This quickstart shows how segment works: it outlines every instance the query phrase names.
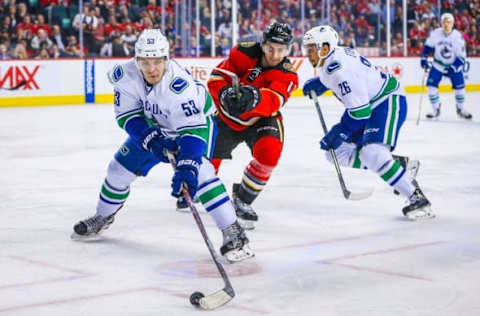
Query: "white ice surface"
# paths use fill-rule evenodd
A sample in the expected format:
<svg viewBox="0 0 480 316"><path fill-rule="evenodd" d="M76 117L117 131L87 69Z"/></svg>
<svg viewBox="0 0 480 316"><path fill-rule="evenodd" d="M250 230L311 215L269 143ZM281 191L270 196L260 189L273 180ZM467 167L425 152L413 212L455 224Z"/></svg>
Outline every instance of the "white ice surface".
<svg viewBox="0 0 480 316"><path fill-rule="evenodd" d="M410 110L395 153L408 155L421 161L418 179L439 218L428 222L409 222L401 215L404 199L393 195L391 189L371 172L343 169L347 186L354 190L375 186L375 192L369 200L348 202L342 196L333 166L328 163L318 145L322 133L315 109L308 99L292 99L284 110L285 136L284 154L269 184L254 205L260 217L257 229L248 234L257 257L247 262L226 266L237 295L229 304L208 315L379 315L480 315L480 93L468 93L466 108L474 114L474 121L468 122L456 118L453 94L440 94L443 103L442 114L437 122L422 120L419 127L415 125L419 96L409 96ZM170 192L171 169L167 164L155 167L148 178L137 179L125 207L101 240L85 243L70 241L73 223L92 215L108 162L126 135L115 124L112 106L71 106L67 107L0 108L0 315L70 315L194 315L198 313L187 301L193 290L211 294L223 286L191 215L177 213ZM235 160L223 162L220 175L229 189L238 180L250 156L244 145L233 153ZM342 108L334 98L320 98L328 126L337 122ZM201 216L217 249L221 242L221 235L207 214ZM423 113L431 109L424 98Z"/></svg>

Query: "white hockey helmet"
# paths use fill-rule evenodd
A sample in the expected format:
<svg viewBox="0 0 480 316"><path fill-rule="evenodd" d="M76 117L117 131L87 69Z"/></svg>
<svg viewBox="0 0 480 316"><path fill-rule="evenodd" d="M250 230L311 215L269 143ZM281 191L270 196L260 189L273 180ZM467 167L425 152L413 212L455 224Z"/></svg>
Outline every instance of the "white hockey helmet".
<svg viewBox="0 0 480 316"><path fill-rule="evenodd" d="M140 35L135 45L135 57L164 57L169 58L169 42L167 38L163 35L159 29L145 29Z"/></svg>
<svg viewBox="0 0 480 316"><path fill-rule="evenodd" d="M317 26L307 31L303 37L302 44L303 47L313 44L317 45L317 50L320 51L324 43L328 44L330 48L330 52L338 46L339 38L338 34L331 26L327 25L320 25L322 26ZM327 56L322 56L321 57L319 53L320 58L324 58Z"/></svg>
<svg viewBox="0 0 480 316"><path fill-rule="evenodd" d="M454 18L452 14L450 13L444 13L441 15L441 19L440 19L442 23L445 20L450 20L448 21L454 22Z"/></svg>

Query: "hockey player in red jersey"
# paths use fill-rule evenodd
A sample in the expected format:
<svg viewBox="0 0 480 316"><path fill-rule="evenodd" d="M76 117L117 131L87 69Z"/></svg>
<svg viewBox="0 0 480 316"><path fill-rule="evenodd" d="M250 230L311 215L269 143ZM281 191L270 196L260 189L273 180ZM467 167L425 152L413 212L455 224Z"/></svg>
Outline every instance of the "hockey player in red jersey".
<svg viewBox="0 0 480 316"><path fill-rule="evenodd" d="M231 77L220 71L213 70L208 81L208 87L217 108L215 119L218 126L218 133L212 161L217 171L223 159L232 159L232 151L241 143L245 142L251 151L252 159L244 170L241 183L234 184L233 191L233 201L237 216L243 224L246 229L253 229L258 217L251 205L265 186L278 162L282 152L284 133L280 110L298 85L298 77L292 65L287 57L293 39L291 27L287 24L275 22L268 26L264 32L262 43L244 43L233 47L228 58L221 62L217 67L234 73L238 76L240 84L240 92L238 96L233 86Z"/></svg>

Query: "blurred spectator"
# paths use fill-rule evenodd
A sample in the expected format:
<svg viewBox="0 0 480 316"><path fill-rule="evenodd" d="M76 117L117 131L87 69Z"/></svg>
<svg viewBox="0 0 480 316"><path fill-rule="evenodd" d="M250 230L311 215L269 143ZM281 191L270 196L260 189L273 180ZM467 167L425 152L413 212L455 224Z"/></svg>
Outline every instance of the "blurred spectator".
<svg viewBox="0 0 480 316"><path fill-rule="evenodd" d="M126 43L123 42L123 41L118 34L114 33L113 33L111 37L111 40L105 43L102 48L100 52L100 56L107 57L125 57L130 55L130 52Z"/></svg>
<svg viewBox="0 0 480 316"><path fill-rule="evenodd" d="M134 34L133 29L131 25L127 25L125 28L125 33L122 34L120 38L126 45L129 51L132 52L134 51L134 46L137 39L137 35Z"/></svg>
<svg viewBox="0 0 480 316"><path fill-rule="evenodd" d="M77 41L77 38L73 35L72 35L68 37L67 45L65 51L66 54L70 57L83 57L87 55L88 54L88 50L84 47L82 52L81 48Z"/></svg>
<svg viewBox="0 0 480 316"><path fill-rule="evenodd" d="M58 50L63 51L65 51L65 47L64 44L65 40L61 32L59 25L53 25L52 30L52 42L57 46Z"/></svg>
<svg viewBox="0 0 480 316"><path fill-rule="evenodd" d="M28 59L29 56L28 55L26 47L23 42L21 43L16 44L12 57L15 59Z"/></svg>
<svg viewBox="0 0 480 316"><path fill-rule="evenodd" d="M8 60L12 58L12 57L8 52L7 46L4 44L0 44L0 59L3 60Z"/></svg>
<svg viewBox="0 0 480 316"><path fill-rule="evenodd" d="M37 51L40 49L40 45L43 43L47 44L46 45L46 49L50 49L53 44L53 42L48 37L47 32L43 29L39 29L37 33L32 39L30 45L33 50Z"/></svg>
<svg viewBox="0 0 480 316"><path fill-rule="evenodd" d="M83 28L84 45L88 51L94 53L97 47L95 40L94 33L98 25L98 20L96 16L96 10L94 6L89 6L85 5L84 9L82 14L77 14L74 19L72 24L74 29L77 30L81 27Z"/></svg>

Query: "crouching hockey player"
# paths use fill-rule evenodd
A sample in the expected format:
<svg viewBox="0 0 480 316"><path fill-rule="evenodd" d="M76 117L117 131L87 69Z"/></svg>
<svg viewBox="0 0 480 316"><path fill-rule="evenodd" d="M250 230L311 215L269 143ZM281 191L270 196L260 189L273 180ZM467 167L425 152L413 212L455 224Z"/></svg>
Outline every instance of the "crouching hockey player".
<svg viewBox="0 0 480 316"><path fill-rule="evenodd" d="M391 153L395 148L399 132L407 113L407 105L405 96L400 92L400 84L394 77L382 72L375 67L365 58L361 56L353 49L338 46L338 33L329 26L319 26L311 29L304 35L302 44L312 65L318 68L318 77L308 80L303 87L304 94L309 96L311 91L315 91L318 96L330 89L346 108L340 122L332 127L320 142L321 149L328 151L333 148L341 165L357 168L369 169L377 173L380 177L397 191L408 198L409 204L403 208L403 214L412 220L425 219L434 217L429 200L425 197L416 180L411 178L404 168L408 165L406 157L393 157ZM332 161L331 155L327 151L327 160Z"/></svg>
<svg viewBox="0 0 480 316"><path fill-rule="evenodd" d="M219 130L212 161L217 171L223 159L232 159L232 152L239 144L244 143L249 147L253 158L244 169L241 183L234 184L233 191L234 205L238 218L246 229L253 229L259 217L251 205L266 185L281 156L283 146L284 132L280 110L298 85L298 77L287 57L293 38L290 26L283 23L274 22L267 27L263 35L263 41L259 43L244 43L233 47L228 58L221 62L212 73L208 81L208 87L218 111L215 117ZM240 96L237 96L231 77L222 70L234 73L238 76L240 83Z"/></svg>
<svg viewBox="0 0 480 316"><path fill-rule="evenodd" d="M457 115L461 118L468 119L472 119L472 115L464 109L465 95L465 83L463 70L466 59L465 42L462 35L459 31L453 29L454 23L454 16L448 12L441 15L441 23L442 27L436 29L431 32L425 43L421 58L421 67L427 70L429 66L428 60L428 56L433 54L433 63L428 75L427 84L428 94L434 112L425 115L428 119L436 118L440 115L441 105L439 97L438 88L440 82L443 76L447 76L450 80L455 93L456 107Z"/></svg>
<svg viewBox="0 0 480 316"><path fill-rule="evenodd" d="M169 46L168 41L157 28L143 31L135 45L135 58L122 65L115 66L108 76L114 88L114 107L117 123L129 134L126 142L121 146L108 166L107 175L101 189L95 215L76 224L72 238L77 239L94 236L111 225L117 212L124 204L130 192L130 186L137 176L146 176L151 168L160 162L169 163L165 150L175 153L176 166L172 182L172 195L178 198L181 194L182 184L186 185L191 196L199 199L223 234L223 244L219 251L230 261L239 261L254 256L248 245L249 241L244 230L237 221L233 206L222 182L216 175L214 168L208 159L211 155L216 134L216 128L212 115L215 110L210 96L205 87L196 81L180 66L174 61L169 59Z"/></svg>

